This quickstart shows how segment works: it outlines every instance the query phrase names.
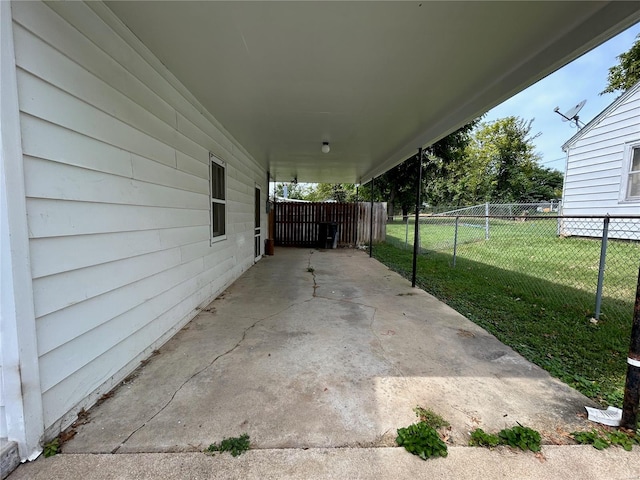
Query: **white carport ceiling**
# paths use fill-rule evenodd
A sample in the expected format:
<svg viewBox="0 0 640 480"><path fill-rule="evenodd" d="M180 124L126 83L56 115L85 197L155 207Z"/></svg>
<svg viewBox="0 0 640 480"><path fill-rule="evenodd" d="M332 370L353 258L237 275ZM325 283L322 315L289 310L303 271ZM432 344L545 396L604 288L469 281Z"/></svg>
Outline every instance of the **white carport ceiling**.
<svg viewBox="0 0 640 480"><path fill-rule="evenodd" d="M315 182L361 182L380 174L412 155L418 147L430 144L639 20L640 2L554 1L524 2L445 1L439 2L248 2L128 1L105 3L223 125L276 179ZM331 153L321 154L321 141L330 141Z"/></svg>

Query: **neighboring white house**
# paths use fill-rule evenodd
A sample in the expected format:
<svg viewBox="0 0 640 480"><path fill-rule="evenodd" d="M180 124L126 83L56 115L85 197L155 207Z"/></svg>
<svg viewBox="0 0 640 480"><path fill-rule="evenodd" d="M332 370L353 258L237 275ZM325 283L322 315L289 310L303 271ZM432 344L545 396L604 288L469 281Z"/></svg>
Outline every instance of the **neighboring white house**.
<svg viewBox="0 0 640 480"><path fill-rule="evenodd" d="M562 213L566 216L640 216L640 81L626 91L579 131L561 147L567 154L562 204ZM585 219L566 219L561 226L560 233L564 235L593 236L598 237L602 235L602 222L591 222ZM640 240L640 220L622 220L612 219L609 228L609 237Z"/></svg>

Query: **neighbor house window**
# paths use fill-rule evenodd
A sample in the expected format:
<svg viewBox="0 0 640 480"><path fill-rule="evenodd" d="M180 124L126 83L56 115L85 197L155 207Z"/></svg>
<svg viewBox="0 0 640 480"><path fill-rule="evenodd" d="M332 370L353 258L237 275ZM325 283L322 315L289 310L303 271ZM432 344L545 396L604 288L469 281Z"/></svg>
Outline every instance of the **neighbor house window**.
<svg viewBox="0 0 640 480"><path fill-rule="evenodd" d="M622 189L621 200L625 201L640 202L640 144L636 144L630 145L625 149L625 161L622 165L627 167L623 169Z"/></svg>
<svg viewBox="0 0 640 480"><path fill-rule="evenodd" d="M226 192L225 163L217 158L212 154L210 154L211 204L211 232L212 240L225 236L226 212Z"/></svg>

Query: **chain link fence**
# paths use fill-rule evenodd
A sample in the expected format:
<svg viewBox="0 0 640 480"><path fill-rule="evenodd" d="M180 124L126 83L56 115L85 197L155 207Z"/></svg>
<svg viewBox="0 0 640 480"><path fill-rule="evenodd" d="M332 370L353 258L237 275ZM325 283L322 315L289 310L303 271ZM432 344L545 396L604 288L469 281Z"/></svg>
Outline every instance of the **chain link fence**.
<svg viewBox="0 0 640 480"><path fill-rule="evenodd" d="M559 308L570 309L585 317L627 319L632 318L640 255L640 216L628 217L571 217L558 215L559 203L547 202L531 204L482 205L421 216L419 223L419 253L432 256L433 261L447 262L452 270L461 269L476 271L486 282L502 282L516 301L545 304L550 300ZM387 242L402 248L413 249L414 218L391 222L387 227Z"/></svg>

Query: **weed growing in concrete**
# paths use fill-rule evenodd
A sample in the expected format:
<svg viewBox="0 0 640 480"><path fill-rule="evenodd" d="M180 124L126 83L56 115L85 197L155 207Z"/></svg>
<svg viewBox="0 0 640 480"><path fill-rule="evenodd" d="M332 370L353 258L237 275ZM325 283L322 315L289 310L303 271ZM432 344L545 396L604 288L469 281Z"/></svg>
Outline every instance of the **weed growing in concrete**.
<svg viewBox="0 0 640 480"><path fill-rule="evenodd" d="M60 443L58 438L56 438L51 441L45 444L43 449L43 453L44 457L50 457L55 455L59 453Z"/></svg>
<svg viewBox="0 0 640 480"><path fill-rule="evenodd" d="M479 428L472 432L469 444L473 446L482 446L491 448L500 445L507 445L513 448L519 448L523 450L530 450L534 452L539 452L541 448L541 438L540 433L528 427L518 424L517 426L507 429L501 430L497 435L487 433Z"/></svg>
<svg viewBox="0 0 640 480"><path fill-rule="evenodd" d="M245 433L238 437L232 437L223 439L220 443L215 443L210 445L205 452L206 453L213 455L217 452L230 452L232 456L236 457L249 450L250 446L249 435Z"/></svg>
<svg viewBox="0 0 640 480"><path fill-rule="evenodd" d="M439 415L431 410L418 406L413 409L420 421L426 423L430 427L436 429L444 427L449 427L450 423L444 419Z"/></svg>
<svg viewBox="0 0 640 480"><path fill-rule="evenodd" d="M471 446L480 446L492 448L498 446L500 443L500 439L497 435L485 433L481 428L478 428L472 432L469 444Z"/></svg>
<svg viewBox="0 0 640 480"><path fill-rule="evenodd" d="M508 445L514 448L517 447L525 451L530 450L534 452L539 452L541 448L540 444L541 440L540 434L536 431L528 427L527 428L519 424L518 425L509 429L503 429L498 434L502 444Z"/></svg>
<svg viewBox="0 0 640 480"><path fill-rule="evenodd" d="M436 430L423 421L397 430L398 435L395 442L400 446L404 446L407 451L425 460L432 457L445 457L448 455L447 446L441 439Z"/></svg>
<svg viewBox="0 0 640 480"><path fill-rule="evenodd" d="M602 450L612 445L616 445L620 446L627 451L631 451L634 445L640 445L640 437L637 433L622 431L601 431L594 429L590 431L572 432L571 435L578 444L591 445L598 450Z"/></svg>

